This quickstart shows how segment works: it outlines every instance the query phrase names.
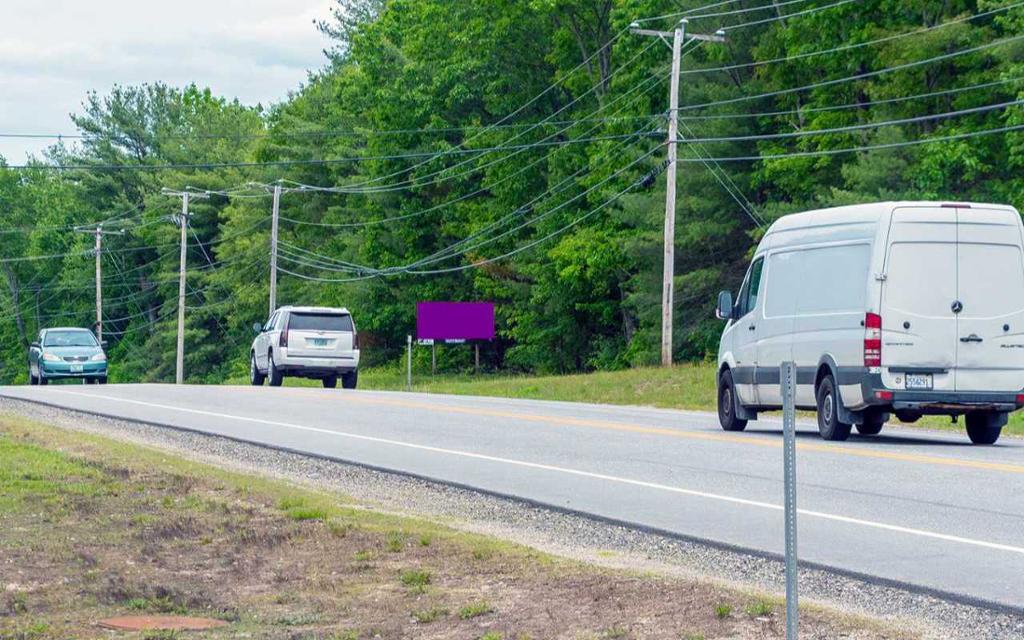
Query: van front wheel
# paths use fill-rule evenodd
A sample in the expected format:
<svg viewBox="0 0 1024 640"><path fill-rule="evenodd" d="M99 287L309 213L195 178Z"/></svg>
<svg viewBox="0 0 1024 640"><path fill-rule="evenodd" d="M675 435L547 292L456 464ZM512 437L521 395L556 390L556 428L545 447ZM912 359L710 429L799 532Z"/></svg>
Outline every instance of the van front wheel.
<svg viewBox="0 0 1024 640"><path fill-rule="evenodd" d="M974 412L966 414L966 427L968 435L973 444L988 445L994 444L999 439L1002 428L1007 423L1007 417L1006 413L988 412Z"/></svg>
<svg viewBox="0 0 1024 640"><path fill-rule="evenodd" d="M749 421L737 418L736 413L737 399L732 373L728 369L720 375L718 389L718 414L722 428L727 431L744 431Z"/></svg>
<svg viewBox="0 0 1024 640"><path fill-rule="evenodd" d="M839 420L839 404L840 400L833 377L829 374L820 383L817 392L817 419L820 434L824 440L835 441L846 441L851 433L852 425L844 423Z"/></svg>

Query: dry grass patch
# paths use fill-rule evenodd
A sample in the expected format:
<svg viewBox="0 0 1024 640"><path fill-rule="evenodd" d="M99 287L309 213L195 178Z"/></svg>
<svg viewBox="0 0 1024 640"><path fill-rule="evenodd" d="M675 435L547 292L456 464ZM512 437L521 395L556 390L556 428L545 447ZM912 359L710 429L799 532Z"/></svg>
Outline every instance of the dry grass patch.
<svg viewBox="0 0 1024 640"><path fill-rule="evenodd" d="M0 638L95 637L98 618L137 613L179 613L224 619L232 623L203 637L358 638L604 638L627 637L673 640L683 637L746 639L780 637L780 625L748 616L721 614L721 603L751 603L751 597L699 582L637 575L594 568L481 536L460 533L428 521L391 516L351 507L344 497L302 489L280 481L210 468L159 451L0 416L0 567L4 567L4 591L0 591ZM813 637L842 637L865 640L902 637L869 624L810 610L800 622Z"/></svg>

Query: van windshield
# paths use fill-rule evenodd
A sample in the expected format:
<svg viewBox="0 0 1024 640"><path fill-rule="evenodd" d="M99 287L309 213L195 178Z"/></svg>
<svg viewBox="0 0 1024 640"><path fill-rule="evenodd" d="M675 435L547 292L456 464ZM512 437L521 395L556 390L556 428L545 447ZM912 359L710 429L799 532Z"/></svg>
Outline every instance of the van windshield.
<svg viewBox="0 0 1024 640"><path fill-rule="evenodd" d="M50 331L46 333L43 346L48 347L93 347L98 346L95 338L92 333L82 330L75 331Z"/></svg>
<svg viewBox="0 0 1024 640"><path fill-rule="evenodd" d="M288 324L288 329L302 331L353 332L353 323L350 315L338 314L307 314L292 314L289 319Z"/></svg>

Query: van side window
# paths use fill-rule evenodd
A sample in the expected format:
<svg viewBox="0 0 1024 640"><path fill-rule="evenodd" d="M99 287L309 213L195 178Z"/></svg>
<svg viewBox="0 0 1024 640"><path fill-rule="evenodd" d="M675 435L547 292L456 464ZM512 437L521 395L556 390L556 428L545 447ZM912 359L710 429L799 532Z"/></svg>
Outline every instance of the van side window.
<svg viewBox="0 0 1024 640"><path fill-rule="evenodd" d="M751 268L749 287L749 292L745 306L745 311L748 312L752 310L756 307L760 289L764 262L764 258L759 258L753 264Z"/></svg>
<svg viewBox="0 0 1024 640"><path fill-rule="evenodd" d="M763 267L763 257L758 259L751 265L746 279L741 289L736 302L736 317L740 318L744 316L755 308L760 290L761 278Z"/></svg>

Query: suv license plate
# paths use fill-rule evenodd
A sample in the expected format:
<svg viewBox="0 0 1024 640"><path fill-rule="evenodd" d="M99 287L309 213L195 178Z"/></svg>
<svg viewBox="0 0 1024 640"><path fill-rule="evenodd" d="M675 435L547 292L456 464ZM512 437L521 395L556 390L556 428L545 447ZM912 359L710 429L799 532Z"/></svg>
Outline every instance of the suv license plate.
<svg viewBox="0 0 1024 640"><path fill-rule="evenodd" d="M83 365L77 364L74 364L70 365L70 372L73 373L82 373L84 369Z"/></svg>
<svg viewBox="0 0 1024 640"><path fill-rule="evenodd" d="M905 388L909 390L931 390L933 387L933 374L906 374L905 381Z"/></svg>
<svg viewBox="0 0 1024 640"><path fill-rule="evenodd" d="M321 338L314 338L309 340L310 346L317 347L324 347L328 346L329 342L327 339Z"/></svg>

